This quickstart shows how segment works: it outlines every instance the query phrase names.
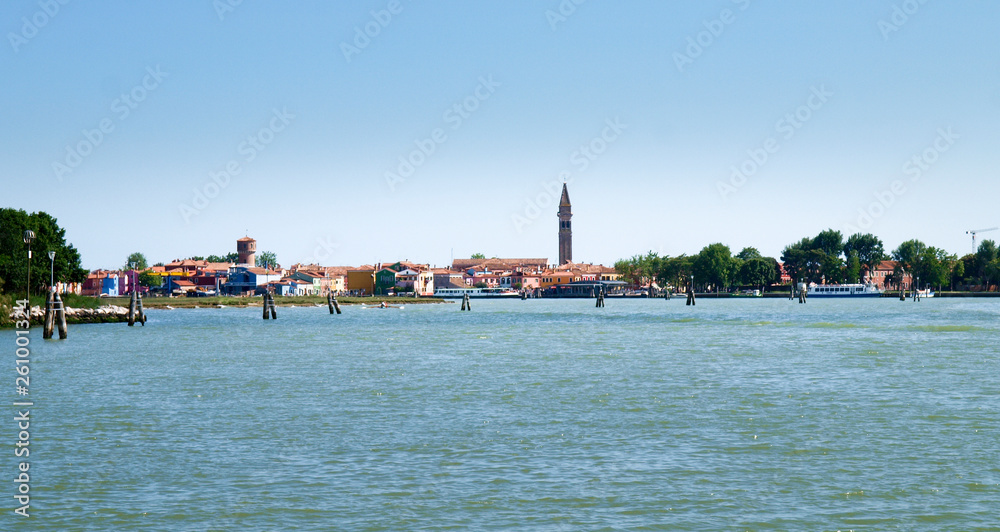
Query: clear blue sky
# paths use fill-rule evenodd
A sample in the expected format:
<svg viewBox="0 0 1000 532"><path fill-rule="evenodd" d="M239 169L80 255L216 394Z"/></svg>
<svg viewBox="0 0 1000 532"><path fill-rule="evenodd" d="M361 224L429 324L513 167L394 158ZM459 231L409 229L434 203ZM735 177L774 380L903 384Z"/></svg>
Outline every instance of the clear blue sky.
<svg viewBox="0 0 1000 532"><path fill-rule="evenodd" d="M229 0L55 2L11 0L0 3L0 114L0 206L46 211L57 217L89 268L120 266L131 251L143 251L152 262L234 251L236 239L248 233L286 265L299 261L346 265L405 259L439 265L473 254L557 259L556 186L568 175L574 212L574 260L607 263L636 253L689 254L714 241L779 255L784 245L831 227L848 233L853 226L880 235L889 249L912 237L961 255L971 248L965 230L999 226L1000 101L1000 3L880 0L825 2L726 0L690 2L573 0L280 2L246 0L227 10ZM733 166L755 171L745 179L732 179Z"/></svg>

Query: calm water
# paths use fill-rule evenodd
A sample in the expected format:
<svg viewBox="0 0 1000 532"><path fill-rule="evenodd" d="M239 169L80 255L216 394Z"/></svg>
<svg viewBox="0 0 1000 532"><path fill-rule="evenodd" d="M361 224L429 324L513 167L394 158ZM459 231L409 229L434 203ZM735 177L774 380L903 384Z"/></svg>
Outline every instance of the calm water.
<svg viewBox="0 0 1000 532"><path fill-rule="evenodd" d="M153 310L145 328L120 324L71 327L69 341L41 341L41 329L32 330L32 518L11 515L13 486L9 481L0 530L332 530L499 529L578 530L1000 530L1000 300L851 301L703 300L692 310L682 300L609 300L605 309L595 309L593 300L474 301L472 313L459 312L457 304L409 306L400 311L346 307L343 316L330 316L324 308L280 308L277 322L260 320L260 309ZM15 424L9 414L3 423L5 477L14 478ZM0 330L8 394L13 401L13 332Z"/></svg>

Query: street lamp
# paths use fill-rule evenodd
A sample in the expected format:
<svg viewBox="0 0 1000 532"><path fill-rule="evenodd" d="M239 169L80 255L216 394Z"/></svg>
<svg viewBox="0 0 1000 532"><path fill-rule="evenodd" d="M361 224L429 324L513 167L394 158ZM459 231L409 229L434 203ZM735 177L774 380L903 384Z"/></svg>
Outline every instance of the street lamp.
<svg viewBox="0 0 1000 532"><path fill-rule="evenodd" d="M132 292L136 294L136 289L137 275L135 270L137 263L138 262L130 262L129 264L132 271L132 275L133 279L132 284Z"/></svg>
<svg viewBox="0 0 1000 532"><path fill-rule="evenodd" d="M30 260L31 262L32 255L30 245L31 247L31 243L35 238L35 233L31 230L25 230L23 237L23 241L27 244L28 249L27 278L27 291L28 299L30 300ZM29 300L28 306L30 312L30 301Z"/></svg>
<svg viewBox="0 0 1000 532"><path fill-rule="evenodd" d="M54 258L57 252L54 251L49 251L48 254L51 262L50 277L50 287L54 287Z"/></svg>

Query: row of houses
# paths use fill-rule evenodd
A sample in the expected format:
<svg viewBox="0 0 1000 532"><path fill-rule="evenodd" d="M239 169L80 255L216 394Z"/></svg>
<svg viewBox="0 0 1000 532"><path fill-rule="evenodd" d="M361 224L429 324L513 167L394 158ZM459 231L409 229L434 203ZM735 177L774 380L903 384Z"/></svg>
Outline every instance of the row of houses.
<svg viewBox="0 0 1000 532"><path fill-rule="evenodd" d="M136 291L176 295L250 295L270 292L276 295L305 295L348 294L364 296L412 293L422 296L432 296L436 288L486 287L519 290L545 289L551 286L577 281L618 280L618 273L613 269L599 265L569 263L558 267L548 264L547 259L458 259L448 268L435 268L430 265L404 261L354 267L310 264L296 264L286 269L280 267L264 268L249 265L199 260L179 260L138 271L93 270L82 287L82 294L96 296L119 296ZM139 276L151 276L160 278L160 286L151 289L138 284Z"/></svg>
<svg viewBox="0 0 1000 532"><path fill-rule="evenodd" d="M151 289L162 294L179 295L252 295L270 292L279 296L345 294L362 296L410 293L422 296L431 296L437 288L485 287L515 290L542 290L571 283L620 280L619 273L607 266L582 263L568 263L560 266L550 265L545 258L493 259L456 259L449 268L436 268L429 265L404 261L357 266L323 266L315 264L296 264L286 269L280 267L264 268L243 264L209 262L202 260L178 260L141 271L122 271L98 270L91 272L86 281L72 290L91 296L121 296L133 291L148 292L150 288L138 285L139 276L144 274L161 278L161 287ZM869 281L881 288L890 288L887 283L896 268L895 261L883 261L873 272ZM793 281L783 272L781 283L787 284ZM905 287L913 281L908 274L902 279Z"/></svg>

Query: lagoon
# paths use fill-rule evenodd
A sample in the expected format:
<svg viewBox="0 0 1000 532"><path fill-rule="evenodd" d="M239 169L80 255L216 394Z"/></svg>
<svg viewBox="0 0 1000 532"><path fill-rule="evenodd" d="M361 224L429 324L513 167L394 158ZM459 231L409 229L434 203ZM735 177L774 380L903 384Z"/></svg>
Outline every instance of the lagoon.
<svg viewBox="0 0 1000 532"><path fill-rule="evenodd" d="M473 301L473 312L459 312L457 304L409 305L399 311L346 307L338 317L319 307L278 308L278 321L261 320L259 308L149 310L146 327L106 324L72 326L68 341L42 341L39 328L32 329L32 518L14 516L10 496L0 528L30 530L257 530L287 528L326 530L502 529L577 530L656 528L670 530L965 530L998 526L1000 498L1000 300L811 300L805 306L785 300L700 300L693 309L676 300L609 300L602 310L591 300ZM8 478L17 475L11 446L2 461ZM0 330L0 343L13 353L14 332ZM10 443L16 427L10 415L2 428ZM13 386L14 361L5 357Z"/></svg>

